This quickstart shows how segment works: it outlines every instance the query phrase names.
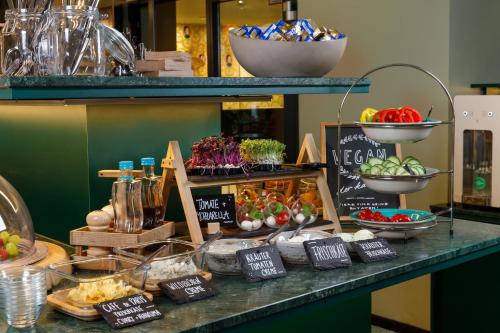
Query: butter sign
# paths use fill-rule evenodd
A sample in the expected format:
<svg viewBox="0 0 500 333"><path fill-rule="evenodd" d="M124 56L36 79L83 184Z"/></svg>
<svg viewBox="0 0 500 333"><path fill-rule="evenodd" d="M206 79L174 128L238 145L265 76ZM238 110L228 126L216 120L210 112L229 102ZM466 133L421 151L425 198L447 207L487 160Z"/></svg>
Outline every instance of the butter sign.
<svg viewBox="0 0 500 333"><path fill-rule="evenodd" d="M362 261L366 263L387 260L393 259L399 256L397 252L392 248L386 240L381 238L376 239L364 240L351 243L354 249L360 257Z"/></svg>
<svg viewBox="0 0 500 333"><path fill-rule="evenodd" d="M158 285L163 292L166 295L177 304L181 304L199 300L214 296L216 294L212 287L210 282L205 279L200 275L191 275L160 282Z"/></svg>
<svg viewBox="0 0 500 333"><path fill-rule="evenodd" d="M259 247L241 250L237 251L236 253L240 263L242 271L248 282L253 282L282 277L287 274L277 249L275 246L268 245Z"/></svg>
<svg viewBox="0 0 500 333"><path fill-rule="evenodd" d="M137 294L135 295L129 296L114 300L95 304L94 307L98 313L102 315L102 316L111 327L115 329L133 326L138 324L163 318L163 314L159 311L151 301L142 294Z"/></svg>
<svg viewBox="0 0 500 333"><path fill-rule="evenodd" d="M312 267L316 270L326 270L341 267L348 267L353 265L345 244L340 237L332 237L332 238L305 241L303 245Z"/></svg>

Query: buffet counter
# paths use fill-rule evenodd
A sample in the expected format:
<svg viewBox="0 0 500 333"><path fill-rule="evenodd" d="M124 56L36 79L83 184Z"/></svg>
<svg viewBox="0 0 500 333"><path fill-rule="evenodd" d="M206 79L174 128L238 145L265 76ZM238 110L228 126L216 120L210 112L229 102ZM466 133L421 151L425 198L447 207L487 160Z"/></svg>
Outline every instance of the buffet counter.
<svg viewBox="0 0 500 333"><path fill-rule="evenodd" d="M235 332L295 331L302 329L338 328L338 332L369 332L371 319L370 292L432 272L432 329L437 332L448 331L480 331L489 327L495 319L494 297L500 292L500 285L495 280L498 275L498 263L500 248L500 226L455 219L454 237L449 237L449 224L441 221L434 229L406 242L400 241L390 241L401 257L391 261L366 264L353 260L353 267L319 272L313 272L309 266L299 267L288 267L288 276L280 279L257 283L248 283L241 277L226 277L214 276L212 283L218 295L209 299L182 305L175 305L165 297L156 297L155 302L165 317L159 320L120 330L124 332L208 332L226 329ZM101 332L112 331L104 321L84 322L55 311L47 305L36 327L42 332ZM0 328L3 332L8 326L2 322ZM476 315L481 316L481 320L472 320Z"/></svg>

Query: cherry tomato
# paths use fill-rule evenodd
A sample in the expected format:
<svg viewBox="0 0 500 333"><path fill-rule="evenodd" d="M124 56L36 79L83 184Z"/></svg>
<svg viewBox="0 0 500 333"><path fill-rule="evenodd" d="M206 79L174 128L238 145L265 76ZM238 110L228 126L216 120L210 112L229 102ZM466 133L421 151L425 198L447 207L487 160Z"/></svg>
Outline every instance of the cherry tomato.
<svg viewBox="0 0 500 333"><path fill-rule="evenodd" d="M281 225L286 224L289 220L289 214L286 212L281 212L276 216L276 220L277 224Z"/></svg>

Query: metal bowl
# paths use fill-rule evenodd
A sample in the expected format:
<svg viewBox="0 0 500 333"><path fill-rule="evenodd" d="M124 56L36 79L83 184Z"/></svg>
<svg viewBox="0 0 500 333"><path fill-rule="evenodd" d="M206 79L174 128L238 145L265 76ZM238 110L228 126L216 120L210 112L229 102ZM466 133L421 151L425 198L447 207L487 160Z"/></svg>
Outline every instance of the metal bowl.
<svg viewBox="0 0 500 333"><path fill-rule="evenodd" d="M358 169L356 171L366 186L370 189L380 193L393 194L406 194L420 191L426 187L430 179L437 175L440 171L434 168L425 168L426 172L424 175L391 176L379 175L373 175L361 174Z"/></svg>
<svg viewBox="0 0 500 333"><path fill-rule="evenodd" d="M385 209L381 209L373 210L381 212L385 217L391 217L396 214L405 214L410 216L413 220L422 219L414 222L379 222L362 220L358 218L359 211L349 214L355 223L368 230L374 233L377 237L391 239L408 239L414 237L428 229L432 228L437 224L436 215L428 211L408 209L394 209L389 208Z"/></svg>
<svg viewBox="0 0 500 333"><path fill-rule="evenodd" d="M325 75L335 67L342 57L347 43L347 37L341 39L328 41L298 42L263 40L237 36L235 33L236 29L229 30L229 36L231 47L239 63L251 74L258 77L320 77Z"/></svg>
<svg viewBox="0 0 500 333"><path fill-rule="evenodd" d="M353 123L358 126L362 127L364 134L368 137L380 143L414 143L426 139L431 133L434 127L443 123L439 120L429 120L421 123L387 123L365 122L356 121Z"/></svg>
<svg viewBox="0 0 500 333"><path fill-rule="evenodd" d="M302 242L290 242L288 239L294 231L281 232L277 237L276 237L271 240L271 244L275 245L278 249L281 256L286 263L291 264L295 264L299 265L308 264L309 260L306 253ZM333 234L327 232L319 231L310 231L304 230L300 232L298 236L304 236L304 241L314 239L318 239L329 238L333 237Z"/></svg>

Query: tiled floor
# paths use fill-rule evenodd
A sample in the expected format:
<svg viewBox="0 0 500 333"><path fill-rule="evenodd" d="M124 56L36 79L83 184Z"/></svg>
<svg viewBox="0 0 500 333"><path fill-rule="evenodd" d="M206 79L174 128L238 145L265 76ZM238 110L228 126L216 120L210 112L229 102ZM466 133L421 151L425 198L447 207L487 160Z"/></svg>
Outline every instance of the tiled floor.
<svg viewBox="0 0 500 333"><path fill-rule="evenodd" d="M372 326L372 328L371 333L396 333L393 331L387 330L377 326Z"/></svg>

